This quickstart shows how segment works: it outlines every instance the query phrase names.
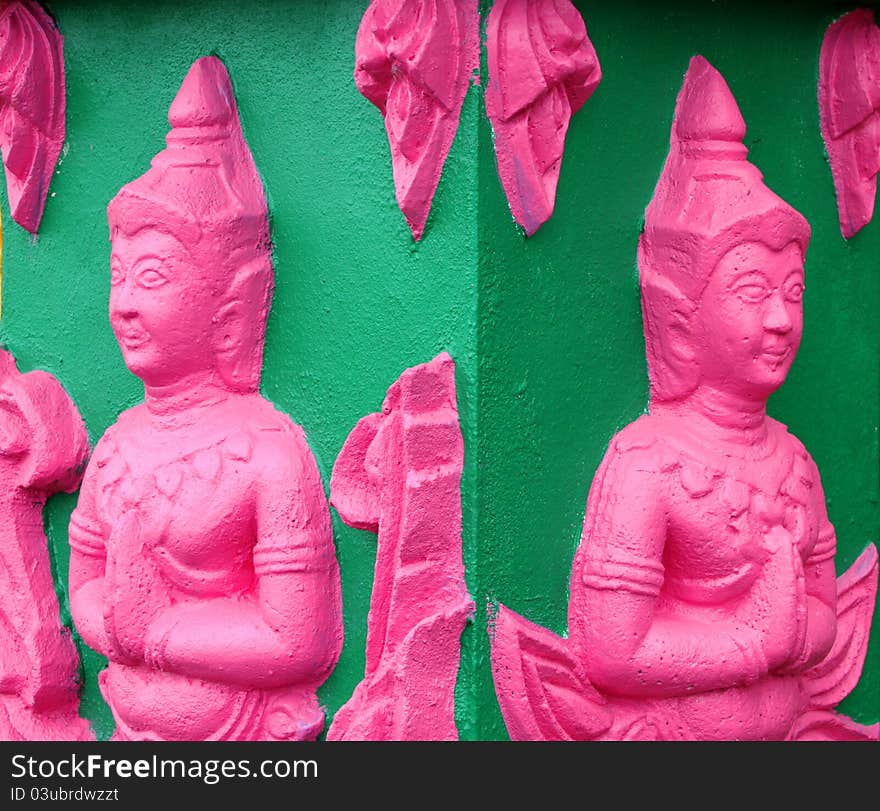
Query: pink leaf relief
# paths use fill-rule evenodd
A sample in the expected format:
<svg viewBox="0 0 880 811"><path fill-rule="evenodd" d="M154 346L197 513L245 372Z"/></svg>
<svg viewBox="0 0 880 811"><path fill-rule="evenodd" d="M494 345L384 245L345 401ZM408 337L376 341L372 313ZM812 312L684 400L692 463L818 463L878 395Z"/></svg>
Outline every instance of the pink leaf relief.
<svg viewBox="0 0 880 811"><path fill-rule="evenodd" d="M7 191L13 219L32 234L37 232L53 172L65 138L65 85L62 37L53 21L35 0L7 0L0 3L0 141L7 183Z"/></svg>
<svg viewBox="0 0 880 811"><path fill-rule="evenodd" d="M600 65L580 14L568 0L496 0L489 14L486 33L489 79L486 91L486 108L493 128L499 176L515 220L531 235L550 217L553 211L566 134L571 118L593 93L601 79Z"/></svg>
<svg viewBox="0 0 880 811"><path fill-rule="evenodd" d="M837 198L840 228L844 238L849 239L870 221L873 215L877 182L876 177L880 168L880 32L871 9L857 9L837 20L827 29L821 46L818 97L821 130L832 172Z"/></svg>
<svg viewBox="0 0 880 811"><path fill-rule="evenodd" d="M869 726L858 724L846 716L827 710L807 711L798 719L789 739L799 741L838 741L861 742L880 742L880 722Z"/></svg>
<svg viewBox="0 0 880 811"><path fill-rule="evenodd" d="M489 626L492 643L491 665L499 703L509 734L513 740L589 740L597 738L611 726L611 716L606 707L607 703L591 685L584 675L581 666L569 651L566 641L547 630L528 621L500 604Z"/></svg>
<svg viewBox="0 0 880 811"><path fill-rule="evenodd" d="M479 64L479 16L476 0L372 0L360 24L355 47L355 81L360 92L380 110L384 118L391 154L397 200L416 241L421 238L444 164L456 132L469 79Z"/></svg>
<svg viewBox="0 0 880 811"><path fill-rule="evenodd" d="M837 628L834 643L827 657L803 675L804 691L809 695L810 707L817 709L831 709L846 697L858 684L868 646L872 618L877 593L878 571L878 554L874 544L868 546L855 562L837 581Z"/></svg>
<svg viewBox="0 0 880 811"><path fill-rule="evenodd" d="M78 656L69 632L61 626L47 545L42 525L42 511L49 494L74 491L78 486L89 448L85 428L74 405L55 378L39 370L20 375L10 354L0 348L0 740L91 740L92 734L87 723L78 716Z"/></svg>
<svg viewBox="0 0 880 811"><path fill-rule="evenodd" d="M475 607L466 590L462 560L460 481L463 464L463 444L458 422L453 361L445 352L429 363L407 369L388 391L381 413L363 417L349 435L336 462L331 480L331 502L347 524L379 533L374 584L368 620L365 676L348 702L337 712L328 734L328 740L455 740L454 689L459 662L460 636Z"/></svg>

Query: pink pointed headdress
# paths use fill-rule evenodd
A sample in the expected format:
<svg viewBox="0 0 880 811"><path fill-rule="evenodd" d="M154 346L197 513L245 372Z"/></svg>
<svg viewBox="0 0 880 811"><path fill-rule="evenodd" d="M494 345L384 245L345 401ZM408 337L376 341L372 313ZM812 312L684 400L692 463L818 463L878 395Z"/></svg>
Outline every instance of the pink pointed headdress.
<svg viewBox="0 0 880 811"><path fill-rule="evenodd" d="M224 64L217 57L202 57L193 64L169 110L168 119L172 129L166 137L166 147L153 158L150 169L142 176L124 186L108 206L108 217L111 233L117 228L130 234L149 224L179 229L192 240L211 234L224 240L253 246L254 252L267 252L269 243L267 206L261 182L242 131L229 77ZM156 208L162 218L145 216L145 212Z"/></svg>
<svg viewBox="0 0 880 811"><path fill-rule="evenodd" d="M677 99L670 139L670 150L645 217L645 227L639 241L638 258L652 399L671 399L681 395L681 383L665 348L665 334L672 323L686 317L698 303L711 274L721 258L732 248L747 241L760 242L777 251L794 241L805 255L811 229L804 217L765 185L760 170L746 159L748 151L743 143L746 127L734 97L721 74L701 56L693 56Z"/></svg>
<svg viewBox="0 0 880 811"><path fill-rule="evenodd" d="M166 147L153 158L149 171L123 187L107 206L111 240L119 231L130 236L147 227L170 233L184 244L200 271L215 275L218 289L227 291L227 298L242 301L246 322L244 346L227 350L230 357L220 364L225 380L238 390L251 391L258 387L266 319L268 314L273 278L267 204L262 184L243 134L229 76L223 63L217 57L202 57L193 64L167 114L171 129L166 138Z"/></svg>

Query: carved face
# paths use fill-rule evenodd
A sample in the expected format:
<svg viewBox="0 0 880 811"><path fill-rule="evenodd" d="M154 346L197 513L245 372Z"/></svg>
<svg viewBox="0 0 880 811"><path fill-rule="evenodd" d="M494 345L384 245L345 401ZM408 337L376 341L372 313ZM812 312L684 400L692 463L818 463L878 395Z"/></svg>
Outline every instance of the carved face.
<svg viewBox="0 0 880 811"><path fill-rule="evenodd" d="M217 308L217 299L206 271L196 267L188 251L175 237L148 227L130 236L117 231L112 241L111 265L110 322L128 368L150 386L167 386L200 372L210 372L216 363L212 346L213 321Z"/></svg>
<svg viewBox="0 0 880 811"><path fill-rule="evenodd" d="M747 242L734 247L722 257L711 276L694 317L696 362L700 368L700 383L749 399L764 399L783 383L799 346L802 333L802 298L804 287L803 262L799 246L792 242L778 252L759 242Z"/></svg>

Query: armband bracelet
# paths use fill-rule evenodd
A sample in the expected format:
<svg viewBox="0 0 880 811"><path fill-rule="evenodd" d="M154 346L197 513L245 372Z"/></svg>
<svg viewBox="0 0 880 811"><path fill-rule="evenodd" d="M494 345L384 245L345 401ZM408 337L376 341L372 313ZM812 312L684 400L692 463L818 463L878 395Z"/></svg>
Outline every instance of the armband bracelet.
<svg viewBox="0 0 880 811"><path fill-rule="evenodd" d="M106 553L105 541L101 533L93 529L77 519L75 512L70 521L68 537L70 548L89 557L104 557Z"/></svg>
<svg viewBox="0 0 880 811"><path fill-rule="evenodd" d="M582 576L583 583L589 587L602 590L622 590L643 596L655 597L659 594L664 578L663 566L658 563L638 559L634 557L613 559L588 556L585 561Z"/></svg>

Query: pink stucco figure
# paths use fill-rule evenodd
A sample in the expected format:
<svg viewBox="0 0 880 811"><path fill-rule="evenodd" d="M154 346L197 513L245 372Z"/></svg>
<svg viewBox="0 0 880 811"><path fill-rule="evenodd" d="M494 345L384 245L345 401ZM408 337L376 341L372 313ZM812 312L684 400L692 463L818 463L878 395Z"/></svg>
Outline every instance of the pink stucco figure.
<svg viewBox="0 0 880 811"><path fill-rule="evenodd" d="M858 9L835 21L826 31L821 48L818 93L821 130L832 172L837 198L840 227L844 238L849 239L870 221L873 215L878 173L880 169L880 30L870 9Z"/></svg>
<svg viewBox="0 0 880 811"><path fill-rule="evenodd" d="M63 54L63 39L54 22L35 0L0 0L0 140L12 218L31 233L37 233L51 179L65 138L65 84Z"/></svg>
<svg viewBox="0 0 880 811"><path fill-rule="evenodd" d="M877 551L871 545L842 577L835 579L835 532L828 518L818 468L800 442L766 413L767 397L783 383L799 346L802 329L803 261L811 230L802 216L764 185L760 171L747 160L744 122L723 77L699 55L692 60L677 102L669 154L648 210L638 253L650 386L650 412L614 436L590 490L581 541L572 568L567 640L533 624L502 606L494 618L492 662L497 694L511 737L551 739L824 739L877 740L879 726L863 727L832 710L860 679L877 586Z"/></svg>
<svg viewBox="0 0 880 811"><path fill-rule="evenodd" d="M364 15L356 38L354 78L359 90L383 115L390 148L397 202L417 242L421 238L442 170L456 132L470 77L479 66L479 17L477 0L373 0Z"/></svg>
<svg viewBox="0 0 880 811"><path fill-rule="evenodd" d="M475 607L467 592L462 561L460 480L463 466L463 443L458 421L453 361L445 352L430 362L408 369L388 391L381 413L364 416L350 433L335 464L331 482L331 502L348 525L378 533L375 577L368 623L365 676L350 700L336 713L327 740L457 740L454 716L454 691L460 656L460 636Z"/></svg>
<svg viewBox="0 0 880 811"><path fill-rule="evenodd" d="M170 109L168 142L145 174L122 188L107 208L111 240L110 321L127 367L144 382L145 402L125 411L101 438L90 461L70 528L70 582L72 615L83 640L110 660L98 681L117 723L116 740L295 740L315 738L325 723L315 692L336 664L342 641L340 583L327 506L318 469L302 430L258 394L265 326L273 283L267 207L262 185L241 129L229 77L217 57L203 57L194 63Z"/></svg>
<svg viewBox="0 0 880 811"><path fill-rule="evenodd" d="M530 237L552 215L568 126L571 118L591 96L601 80L600 65L581 15L569 0L495 0L488 16L486 39L489 78L485 96L487 113L492 125L499 176L514 218Z"/></svg>
<svg viewBox="0 0 880 811"><path fill-rule="evenodd" d="M49 494L74 491L79 484L89 448L85 427L73 403L55 378L42 370L19 374L11 355L0 347L0 740L89 740L93 737L87 722L78 715L79 661L71 635L61 624L41 512Z"/></svg>

